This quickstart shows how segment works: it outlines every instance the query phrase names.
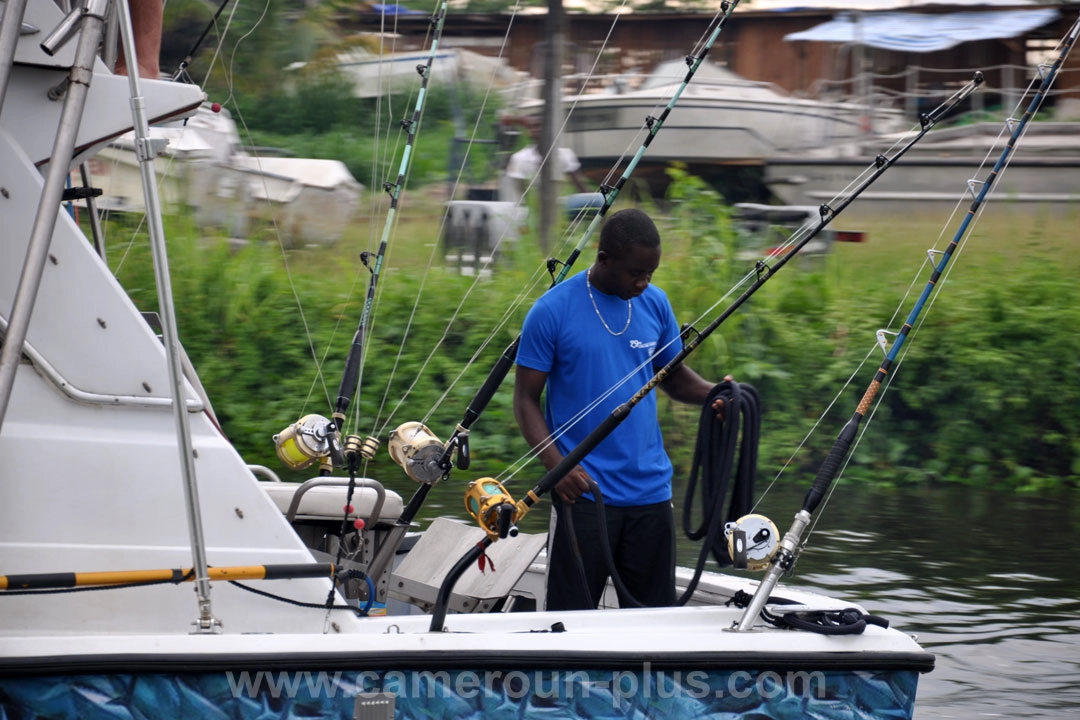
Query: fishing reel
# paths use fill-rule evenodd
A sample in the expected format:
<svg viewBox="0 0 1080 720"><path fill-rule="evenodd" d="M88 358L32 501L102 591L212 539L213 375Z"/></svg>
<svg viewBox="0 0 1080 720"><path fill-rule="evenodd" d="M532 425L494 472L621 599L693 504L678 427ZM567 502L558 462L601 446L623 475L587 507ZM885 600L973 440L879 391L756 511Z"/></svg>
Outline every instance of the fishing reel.
<svg viewBox="0 0 1080 720"><path fill-rule="evenodd" d="M779 548L780 536L774 523L765 516L757 514L749 514L733 522L725 524L724 531L727 540L728 550L735 568L757 571L766 569Z"/></svg>
<svg viewBox="0 0 1080 720"><path fill-rule="evenodd" d="M406 422L391 432L388 444L388 450L392 459L405 470L406 474L418 482L426 484L433 484L446 475L450 464L443 460L444 445L426 426L419 422Z"/></svg>
<svg viewBox="0 0 1080 720"><path fill-rule="evenodd" d="M273 437L279 459L288 467L295 470L303 469L322 459L329 457L336 460L336 464L340 464L341 451L337 438L338 428L334 422L318 414L310 414L304 416Z"/></svg>
<svg viewBox="0 0 1080 720"><path fill-rule="evenodd" d="M516 503L502 485L494 478L482 478L469 483L464 500L466 510L475 519L491 540L508 537L514 537L519 533L515 522L526 513L528 508L521 503Z"/></svg>

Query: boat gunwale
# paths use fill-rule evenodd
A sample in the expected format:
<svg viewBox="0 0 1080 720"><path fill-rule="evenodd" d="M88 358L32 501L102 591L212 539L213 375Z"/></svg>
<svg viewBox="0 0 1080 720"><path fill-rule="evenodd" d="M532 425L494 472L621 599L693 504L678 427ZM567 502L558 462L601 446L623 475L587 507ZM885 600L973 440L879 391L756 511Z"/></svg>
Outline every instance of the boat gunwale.
<svg viewBox="0 0 1080 720"><path fill-rule="evenodd" d="M286 658L280 653L134 653L0 658L0 678L93 674L136 674L288 670L293 671L316 670L505 670L509 669L562 670L668 670L692 668L698 670L813 671L914 671L927 674L934 669L936 655L925 651L864 651L756 652L752 651L674 652L655 652L646 648L630 651L591 651L472 649L465 655L459 650L422 649L388 652L381 649L367 652L290 653Z"/></svg>

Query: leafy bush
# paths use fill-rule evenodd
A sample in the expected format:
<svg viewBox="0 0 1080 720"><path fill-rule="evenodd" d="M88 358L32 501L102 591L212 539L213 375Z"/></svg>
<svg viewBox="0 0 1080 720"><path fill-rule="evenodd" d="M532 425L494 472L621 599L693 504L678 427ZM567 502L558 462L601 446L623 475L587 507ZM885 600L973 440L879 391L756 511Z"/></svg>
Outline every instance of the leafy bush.
<svg viewBox="0 0 1080 720"><path fill-rule="evenodd" d="M1080 289L1060 267L1035 250L1018 259L1012 251L1016 228L1003 222L978 240L987 246L946 285L910 340L878 408L862 424L869 429L844 471L848 477L881 483L933 480L1029 489L1077 484L1080 472L1080 310ZM237 250L222 238L208 237L184 218L173 218L168 230L181 336L229 436L248 460L279 468L269 437L306 412L327 413L361 311L368 273L341 261L342 249L288 250L290 276L274 243L254 241ZM715 331L687 362L705 377L718 380L728 373L757 387L765 403L761 467L766 475L783 464L835 396L836 402L794 464L812 475L859 401L882 357L873 340L876 328L888 327L901 295L870 266L906 267L913 256L910 246L891 246L885 225L865 244L837 248L817 271L790 263ZM444 440L498 356L516 334L528 302L506 326L491 336L493 322L517 299L539 259L526 237L493 279L478 284L437 267L426 275L407 265L388 265L381 279L357 409L360 433L377 432L382 440L401 421L422 419ZM665 240L664 261L654 280L668 291L681 322L693 320L699 329L719 315L731 300L716 302L744 270L735 258L738 242L722 200L693 177L678 176L674 192L683 195L658 217ZM493 476L527 451L513 420L510 378L473 429L474 470ZM688 466L696 410L661 402L669 448L679 465ZM136 244L117 274L138 305L151 309L154 299L151 266ZM405 245L403 255L425 254L435 230L415 228L394 241ZM1071 219L1043 227L1046 237L1066 239ZM448 318L468 291L472 294L460 315L447 327ZM417 209L435 227L439 211ZM477 347L487 347L469 367Z"/></svg>

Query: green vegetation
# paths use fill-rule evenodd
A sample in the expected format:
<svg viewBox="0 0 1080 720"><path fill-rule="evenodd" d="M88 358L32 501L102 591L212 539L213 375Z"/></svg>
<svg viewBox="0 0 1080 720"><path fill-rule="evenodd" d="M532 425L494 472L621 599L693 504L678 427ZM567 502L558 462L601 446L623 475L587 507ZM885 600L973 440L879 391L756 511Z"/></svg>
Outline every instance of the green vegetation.
<svg viewBox="0 0 1080 720"><path fill-rule="evenodd" d="M844 475L878 484L935 481L1024 489L1078 485L1080 467L1080 292L1074 216L1021 210L995 200L913 338ZM369 275L358 258L382 232L386 200L376 190L365 217L337 247L282 251L268 227L240 249L184 216L167 219L180 333L226 432L248 461L280 468L270 437L307 412L327 413L362 306ZM838 393L837 402L793 462L800 482L808 481L860 399L883 355L873 344L876 329L899 327L893 316L928 248L936 245L943 216L859 217L857 204L835 224L868 232L868 243L839 245L817 268L792 263L727 321L689 360L702 375L716 380L728 373L759 388L765 406L761 471L769 477L785 463ZM444 185L454 136L490 133L497 107L491 99L479 114L480 98L434 87L426 102L420 142L382 278L359 399L359 433L378 431L381 441L400 422L422 419L444 440L503 348L515 337L523 314L543 281L495 336L488 335L497 320L533 280L543 260L528 237L519 241L493 278L478 284L442 269L438 249ZM284 148L298 156L339 159L370 189L395 176L404 140L397 123L412 112L414 98L355 99L329 59L352 42L335 33L333 4L290 3L239 10L218 54L213 32L189 72L235 115L246 143ZM664 262L654 280L668 291L681 321L704 325L728 304L721 297L750 268L735 259L739 240L722 199L702 181L675 169L667 203L652 209L665 233ZM508 381L473 430L474 476L497 474L527 451L513 421ZM109 251L118 277L137 305L149 311L156 301L146 244L134 226L113 219L110 237L134 237L130 249ZM188 45L210 18L213 8L195 0L170 3L162 65L170 70L191 50ZM688 466L697 410L661 401L668 444L679 465ZM473 179L490 179L490 144L470 153L467 171ZM914 281L915 295L926 284L926 268ZM899 311L906 316L915 298L910 295ZM281 71L291 63L304 63L303 69ZM467 293L460 315L447 324Z"/></svg>
<svg viewBox="0 0 1080 720"><path fill-rule="evenodd" d="M845 477L879 483L942 481L1024 489L1076 485L1080 475L1080 366L1080 287L1074 281L1078 262L1070 252L1075 216L1034 215L1003 203L979 224L911 340L907 351L846 471ZM239 250L176 217L168 226L181 337L206 386L225 431L248 461L279 468L270 437L306 412L327 413L367 289L368 273L355 258L381 218L373 216L339 247L281 251L272 239L252 241ZM728 373L757 387L765 403L761 471L769 477L784 463L865 357L866 362L795 460L799 479L808 481L869 383L882 357L873 340L877 328L897 329L902 320L889 321L909 286L914 288L899 315L905 318L930 271L914 272L940 230L940 218L928 215L902 219L865 216L836 221L868 232L868 243L838 245L818 269L793 263L770 281L689 358L693 368L715 380ZM515 337L528 299L507 325L489 338L494 323L529 283L542 260L525 237L493 278L476 284L442 268L435 248L442 206L421 191L405 191L406 209L382 277L360 396L360 433L379 429L382 441L400 422L422 419L444 440L502 349ZM728 305L716 302L749 267L733 259L737 239L722 201L698 179L680 174L672 188L682 198L654 211L665 235L665 260L654 280L668 291L681 321L704 325ZM526 451L513 422L509 380L473 429L474 475L497 474ZM111 251L110 259L124 258L117 275L141 309L151 309L155 297L145 245L137 240L127 252ZM671 451L681 465L688 465L698 411L664 401L661 410ZM456 383L459 374L485 341L488 347ZM450 317L468 291L470 298L448 329Z"/></svg>

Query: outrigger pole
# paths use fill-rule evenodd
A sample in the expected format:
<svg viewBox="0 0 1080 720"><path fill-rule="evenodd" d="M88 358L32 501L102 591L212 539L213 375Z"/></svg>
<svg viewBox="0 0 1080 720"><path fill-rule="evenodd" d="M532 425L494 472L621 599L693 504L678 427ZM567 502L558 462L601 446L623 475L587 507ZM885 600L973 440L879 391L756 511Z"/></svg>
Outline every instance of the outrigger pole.
<svg viewBox="0 0 1080 720"><path fill-rule="evenodd" d="M560 262L552 258L548 262L548 270L553 276L552 287L564 279L614 202L693 77L718 38L726 22L738 4L740 0L725 0L721 5L721 17L698 53L685 58L688 70L683 80L659 116L647 116L644 123L648 130L648 134L614 185L601 185L599 189L604 200L556 276L555 268ZM447 476L451 468L451 458L457 451L457 469L466 470L470 464L468 437L470 429L491 400L515 362L520 340L518 335L504 351L467 407L462 420L446 443L437 464ZM401 522L410 522L426 498L432 483L423 483L416 491L401 515Z"/></svg>
<svg viewBox="0 0 1080 720"><path fill-rule="evenodd" d="M771 267L764 261L758 261L758 278L716 318L699 332L691 328L683 333L687 338L681 351L628 400L616 408L533 487L522 500L515 503L497 481L488 478L476 481L470 487L471 510L487 535L452 568L440 590L430 630L441 631L446 608L439 605L439 600L448 602L453 585L462 572L497 539L517 535L516 522L620 425L640 401L659 385L713 332L849 205L944 117L970 95L983 81L982 73L976 73L971 81L934 110L920 117L921 129L913 138L890 157L878 154L873 163L874 171L834 207L825 204L819 207L819 222L798 241Z"/></svg>
<svg viewBox="0 0 1080 720"><path fill-rule="evenodd" d="M384 182L383 187L391 199L380 243L376 252L373 265L368 265L370 253L362 253L362 260L372 273L358 326L347 357L332 417L337 426L332 432L340 432L344 425L348 408L357 390L362 363L366 334L374 302L376 287L379 279L397 208L411 162L415 140L419 127L432 68L443 29L448 0L442 0L436 13L429 19L434 29L430 51L425 64L417 65L416 69L422 80L412 116L400 123L407 133L407 139L395 183ZM344 459L351 471L358 469L361 457L370 459L379 445L373 437L362 441L359 437L350 436L345 442ZM339 464L340 457L335 459L332 450L331 457ZM341 451L339 447L336 451L340 456Z"/></svg>
<svg viewBox="0 0 1080 720"><path fill-rule="evenodd" d="M976 193L977 181L970 181L969 187L974 197L966 215L950 243L943 252L929 251L932 263L935 255L939 255L932 274L853 414L842 430L818 472L791 527L782 539L778 550L736 628L739 632L750 630L782 575L793 566L802 534L809 523L812 514L824 497L831 483L837 475L855 439L858 427L865 416L915 322L930 296L959 243L966 233L997 178L1004 169L1016 143L1023 134L1029 121L1038 110L1080 32L1079 19L1064 38L1062 50L1052 66L1038 65L1043 80L1023 116L1018 120L1010 118L1005 121L1012 134L987 179L981 182L981 189Z"/></svg>

